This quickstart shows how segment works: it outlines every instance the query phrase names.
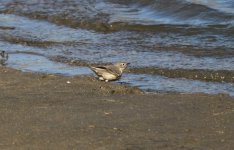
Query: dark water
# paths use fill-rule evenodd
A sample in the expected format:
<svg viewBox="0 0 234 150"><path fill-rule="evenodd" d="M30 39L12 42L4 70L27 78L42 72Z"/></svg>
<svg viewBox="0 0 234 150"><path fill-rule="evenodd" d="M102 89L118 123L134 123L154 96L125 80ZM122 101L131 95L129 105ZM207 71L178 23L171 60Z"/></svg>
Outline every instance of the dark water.
<svg viewBox="0 0 234 150"><path fill-rule="evenodd" d="M35 0L31 1L25 0L2 0L0 3L0 50L4 50L11 54L7 66L27 71L53 73L67 75L93 75L86 66L89 64L103 64L121 61L126 61L131 63L131 67L119 82L139 87L147 91L162 92L201 92L213 94L218 93L227 93L234 95L234 0L141 0L137 1L129 0L89 0L85 1L77 0Z"/></svg>

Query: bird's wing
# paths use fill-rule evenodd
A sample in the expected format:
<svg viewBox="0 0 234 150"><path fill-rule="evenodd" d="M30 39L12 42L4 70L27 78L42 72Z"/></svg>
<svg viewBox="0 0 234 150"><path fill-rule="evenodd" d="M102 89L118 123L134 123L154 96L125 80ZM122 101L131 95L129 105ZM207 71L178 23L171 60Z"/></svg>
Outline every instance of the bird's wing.
<svg viewBox="0 0 234 150"><path fill-rule="evenodd" d="M101 67L96 67L90 66L91 70L99 76L102 76L102 72L106 70L105 68Z"/></svg>
<svg viewBox="0 0 234 150"><path fill-rule="evenodd" d="M107 72L114 75L119 76L121 75L121 72L117 70L117 69L110 65L108 66L103 66L91 67L91 68L97 75L101 76L103 72Z"/></svg>
<svg viewBox="0 0 234 150"><path fill-rule="evenodd" d="M117 76L121 76L121 74L120 70L115 67L117 66L110 65L109 66L105 66L106 69L107 67L108 72L109 72Z"/></svg>

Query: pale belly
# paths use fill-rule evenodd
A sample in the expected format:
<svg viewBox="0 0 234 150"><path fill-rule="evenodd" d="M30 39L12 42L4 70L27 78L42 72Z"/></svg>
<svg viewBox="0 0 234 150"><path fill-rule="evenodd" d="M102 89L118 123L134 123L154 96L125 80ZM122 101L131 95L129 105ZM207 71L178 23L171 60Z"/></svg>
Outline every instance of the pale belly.
<svg viewBox="0 0 234 150"><path fill-rule="evenodd" d="M114 75L109 73L103 73L102 76L105 80L114 80L118 78Z"/></svg>

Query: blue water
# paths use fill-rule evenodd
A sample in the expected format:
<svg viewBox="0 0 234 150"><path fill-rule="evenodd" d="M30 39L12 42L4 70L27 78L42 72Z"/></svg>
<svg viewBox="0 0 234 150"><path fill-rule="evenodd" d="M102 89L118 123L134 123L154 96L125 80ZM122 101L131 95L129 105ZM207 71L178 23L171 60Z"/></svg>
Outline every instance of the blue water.
<svg viewBox="0 0 234 150"><path fill-rule="evenodd" d="M5 0L0 2L0 50L4 50L9 53L10 58L6 66L25 71L39 72L72 76L75 75L94 75L88 68L80 66L69 66L65 62L50 58L63 58L69 61L78 61L95 64L112 63L120 61L131 62L131 67L144 69L146 67L167 69L173 71L173 69L182 69L188 72L194 69L199 69L204 72L209 71L229 72L225 75L233 74L234 68L234 0L143 0L135 1L101 0L95 1L89 0L85 1L77 0L68 1L64 0L57 1L53 0L49 1L33 0L35 1L21 0L20 3L16 0ZM145 74L124 74L120 82L129 85L138 87L146 91L163 92L173 92L192 93L197 92L213 94L220 93L227 93L233 96L233 82L222 83L199 81L195 78L191 80L183 78L169 78L155 74L146 71Z"/></svg>
<svg viewBox="0 0 234 150"><path fill-rule="evenodd" d="M166 77L156 75L156 76L144 74L131 74L127 73L122 76L121 80L115 82L122 84L139 87L141 89L147 92L168 92L191 93L202 93L213 94L224 93L234 97L234 83L217 83L197 81L185 79L168 78ZM23 54L19 53L17 54L12 54L8 62L7 66L24 71L29 72L36 72L40 73L53 74L69 76L83 75L90 76L95 76L91 70L87 67L79 67L71 66L61 63L51 61L42 56L38 56L29 54Z"/></svg>

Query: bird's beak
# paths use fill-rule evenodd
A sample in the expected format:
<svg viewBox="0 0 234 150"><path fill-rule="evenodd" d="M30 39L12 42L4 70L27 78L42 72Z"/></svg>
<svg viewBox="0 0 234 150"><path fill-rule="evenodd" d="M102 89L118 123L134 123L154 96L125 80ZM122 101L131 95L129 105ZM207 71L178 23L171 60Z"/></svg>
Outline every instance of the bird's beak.
<svg viewBox="0 0 234 150"><path fill-rule="evenodd" d="M127 63L127 65L130 65L130 63Z"/></svg>

